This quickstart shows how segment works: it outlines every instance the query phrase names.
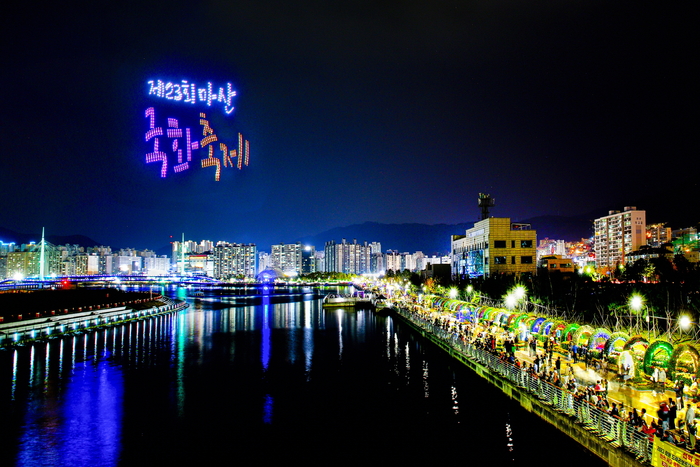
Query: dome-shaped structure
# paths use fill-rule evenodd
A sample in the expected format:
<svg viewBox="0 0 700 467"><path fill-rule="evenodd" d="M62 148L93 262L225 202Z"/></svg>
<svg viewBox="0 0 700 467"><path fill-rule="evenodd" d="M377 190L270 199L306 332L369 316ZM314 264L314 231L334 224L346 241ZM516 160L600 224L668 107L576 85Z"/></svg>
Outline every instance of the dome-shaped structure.
<svg viewBox="0 0 700 467"><path fill-rule="evenodd" d="M273 267L269 267L259 273L256 277L256 281L261 282L273 282L277 280L284 279L285 275L281 269Z"/></svg>

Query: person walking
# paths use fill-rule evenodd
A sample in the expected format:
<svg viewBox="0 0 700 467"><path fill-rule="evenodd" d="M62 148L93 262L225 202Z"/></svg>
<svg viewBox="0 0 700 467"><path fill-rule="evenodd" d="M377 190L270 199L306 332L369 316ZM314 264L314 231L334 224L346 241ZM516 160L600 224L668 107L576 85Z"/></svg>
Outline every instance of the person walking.
<svg viewBox="0 0 700 467"><path fill-rule="evenodd" d="M683 398L684 394L684 390L685 384L683 380L679 378L676 382L674 388L676 397L676 401L678 405L681 410L684 408L684 402Z"/></svg>
<svg viewBox="0 0 700 467"><path fill-rule="evenodd" d="M689 438L691 441L691 450L695 445L695 434L691 435L690 430L691 426L695 423L695 413L693 404L687 404L688 408L685 415L685 419L686 429L688 430Z"/></svg>
<svg viewBox="0 0 700 467"><path fill-rule="evenodd" d="M691 451L695 450L696 440L697 430L697 426L695 420L693 419L692 423L688 426L689 440L689 448Z"/></svg>
<svg viewBox="0 0 700 467"><path fill-rule="evenodd" d="M675 430L676 428L675 422L677 417L677 407L676 402L672 399L674 398L669 398L669 430Z"/></svg>
<svg viewBox="0 0 700 467"><path fill-rule="evenodd" d="M661 392L665 394L666 388L666 383L667 375L664 368L660 366L658 374L658 382L661 388Z"/></svg>

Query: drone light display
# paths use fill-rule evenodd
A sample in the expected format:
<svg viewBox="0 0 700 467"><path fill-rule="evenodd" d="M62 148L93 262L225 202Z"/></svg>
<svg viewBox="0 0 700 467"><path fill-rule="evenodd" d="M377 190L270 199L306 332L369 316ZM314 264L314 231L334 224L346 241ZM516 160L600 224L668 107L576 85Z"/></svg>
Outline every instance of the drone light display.
<svg viewBox="0 0 700 467"><path fill-rule="evenodd" d="M199 112L202 139L198 139L194 135L199 133L188 127L181 128L179 119L167 117L167 127L157 126L156 107L148 107L145 112L145 117L148 121L148 129L145 134L145 141L153 143L153 151L146 153L146 163L161 163L160 178L166 178L170 170L175 173L179 173L201 164L201 168L215 167L215 180L220 181L222 167L235 167L240 170L249 163L249 142L238 132L237 149L229 149L228 145L220 141L204 112ZM193 104L202 103L210 107L216 102L222 104L225 116L233 112L232 99L236 94L230 82L224 88L220 87L214 94L212 82L205 87L199 87L184 80L178 83L166 82L159 80L147 81L149 96ZM202 156L199 164L193 160L193 153L207 147L206 157ZM217 148L215 142L219 143Z"/></svg>
<svg viewBox="0 0 700 467"><path fill-rule="evenodd" d="M149 86L148 94L157 98L161 98L173 101L180 101L184 103L196 104L197 102L204 103L211 108L212 103L219 103L223 105L224 111L227 115L232 113L234 109L232 103L232 99L236 96L236 92L230 82L226 84L226 88L220 87L214 93L214 87L211 82L207 82L206 86L199 87L194 83L190 83L186 80L182 80L178 83L168 82L160 80L151 80L147 82Z"/></svg>

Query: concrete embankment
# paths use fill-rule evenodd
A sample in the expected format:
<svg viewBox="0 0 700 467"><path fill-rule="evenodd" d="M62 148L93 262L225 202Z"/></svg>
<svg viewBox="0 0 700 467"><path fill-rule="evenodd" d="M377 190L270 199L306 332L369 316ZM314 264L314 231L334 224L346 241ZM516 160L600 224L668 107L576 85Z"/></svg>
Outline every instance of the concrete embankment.
<svg viewBox="0 0 700 467"><path fill-rule="evenodd" d="M556 427L613 467L647 467L651 464L641 462L628 452L599 437L581 424L575 418L568 414L562 413L538 398L527 388L520 387L504 376L475 359L469 357L464 353L456 349L442 338L423 328L400 313L392 313L411 327L418 333L448 353L499 389L510 398L520 403L522 407Z"/></svg>
<svg viewBox="0 0 700 467"><path fill-rule="evenodd" d="M29 342L57 337L61 335L87 331L93 329L111 326L126 322L178 311L188 307L188 303L176 301L163 297L161 305L139 310L130 309L124 306L58 315L45 318L40 318L0 324L0 347L6 347L14 345L21 345Z"/></svg>

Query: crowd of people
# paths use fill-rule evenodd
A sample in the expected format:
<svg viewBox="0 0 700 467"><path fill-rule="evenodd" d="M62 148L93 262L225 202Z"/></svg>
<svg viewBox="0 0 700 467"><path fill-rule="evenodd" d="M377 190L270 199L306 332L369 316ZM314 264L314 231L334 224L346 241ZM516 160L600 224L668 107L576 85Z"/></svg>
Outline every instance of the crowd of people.
<svg viewBox="0 0 700 467"><path fill-rule="evenodd" d="M611 372L586 347L573 345L566 351L552 337L539 341L535 335L524 338L492 323L476 324L458 322L446 314L433 314L430 324L450 334L455 338L498 356L501 361L512 364L542 381L567 390L579 401L586 401L624 423L629 427L647 435L651 441L657 438L693 452L698 452L696 410L694 403L698 403L698 384L694 377L689 387L680 379L674 382L673 391L668 390L669 384L665 370L661 367L655 368L651 378L653 389L664 399L659 402L657 413L647 413L646 408L626 407L623 402L609 397L610 378L624 382L632 369L623 367ZM411 307L411 312L425 320L425 311L415 304ZM675 393L675 397L664 398L670 393ZM597 377L593 381L591 375Z"/></svg>

